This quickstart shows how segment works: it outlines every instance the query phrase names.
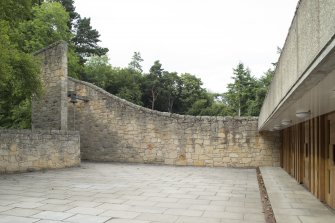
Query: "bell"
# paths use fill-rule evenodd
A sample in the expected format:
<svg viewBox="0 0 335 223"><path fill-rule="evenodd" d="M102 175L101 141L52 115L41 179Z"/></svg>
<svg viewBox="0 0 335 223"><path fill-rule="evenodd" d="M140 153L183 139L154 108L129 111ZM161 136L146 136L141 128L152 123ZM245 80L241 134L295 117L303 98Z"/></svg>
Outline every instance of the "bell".
<svg viewBox="0 0 335 223"><path fill-rule="evenodd" d="M74 104L78 102L77 99L76 94L71 94L71 98L70 102Z"/></svg>

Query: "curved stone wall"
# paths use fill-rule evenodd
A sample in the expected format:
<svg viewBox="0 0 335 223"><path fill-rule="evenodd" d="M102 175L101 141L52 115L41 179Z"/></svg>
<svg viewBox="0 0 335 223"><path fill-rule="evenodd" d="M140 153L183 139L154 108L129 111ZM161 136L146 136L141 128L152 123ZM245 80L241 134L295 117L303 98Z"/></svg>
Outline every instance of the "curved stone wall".
<svg viewBox="0 0 335 223"><path fill-rule="evenodd" d="M138 106L110 94L92 84L69 78L68 89L74 91L81 96L87 96L88 102L80 101L74 105L68 103L68 130L80 130L81 144L81 155L84 160L167 164L174 165L219 166L249 167L260 166L279 166L280 133L258 133L257 128L257 117L234 118L230 117L220 117L188 116L159 112Z"/></svg>

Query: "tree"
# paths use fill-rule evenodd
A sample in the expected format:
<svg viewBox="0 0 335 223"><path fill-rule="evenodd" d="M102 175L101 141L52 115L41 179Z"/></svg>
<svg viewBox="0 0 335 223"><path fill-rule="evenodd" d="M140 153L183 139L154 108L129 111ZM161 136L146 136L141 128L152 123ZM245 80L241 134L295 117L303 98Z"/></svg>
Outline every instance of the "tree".
<svg viewBox="0 0 335 223"><path fill-rule="evenodd" d="M105 89L107 88L107 85L108 79L112 72L112 67L109 63L109 58L105 55L103 56L94 56L90 57L88 61L85 63L84 70L82 78L85 81L87 81Z"/></svg>
<svg viewBox="0 0 335 223"><path fill-rule="evenodd" d="M255 100L256 81L254 77L251 76L249 68L245 68L244 63L239 63L235 69L233 69L234 73L233 79L234 83L228 84L228 92L224 95L229 105L235 111L235 115L242 116L253 115L248 112L248 107L253 100Z"/></svg>
<svg viewBox="0 0 335 223"><path fill-rule="evenodd" d="M136 71L140 73L142 73L143 72L141 64L142 61L143 63L143 60L141 56L140 52L134 52L133 56L132 57L131 61L128 66L130 70Z"/></svg>
<svg viewBox="0 0 335 223"><path fill-rule="evenodd" d="M39 63L31 54L31 53L57 41L62 40L69 42L69 52L68 57L69 75L78 78L83 76L84 66L83 62L88 56L97 55L103 55L109 50L96 45L99 41L99 33L90 26L90 20L86 18L80 19L79 14L75 12L75 8L73 4L73 0L52 0L48 1L38 0L21 0L17 1L7 0L2 0L0 3L0 126L7 127L17 127L26 128L30 126L31 95L38 95L41 90L41 85L39 77L40 68Z"/></svg>
<svg viewBox="0 0 335 223"><path fill-rule="evenodd" d="M182 84L180 97L179 112L179 113L184 114L188 113L188 111L196 101L206 98L206 91L202 86L203 84L200 78L188 73L185 73L180 76Z"/></svg>
<svg viewBox="0 0 335 223"><path fill-rule="evenodd" d="M37 60L30 54L20 51L15 43L11 42L10 31L13 27L9 25L10 23L4 20L0 20L0 99L0 127L30 128L31 99L32 95L38 95L41 91L41 82L39 78L40 67Z"/></svg>
<svg viewBox="0 0 335 223"><path fill-rule="evenodd" d="M86 60L86 58L95 55L100 56L105 55L108 51L108 49L106 48L101 47L98 45L100 35L98 31L92 28L90 24L90 18L89 18L83 17L85 18L79 18L74 26L74 30L75 36L72 40L74 45L75 50L79 56L80 58L80 62L83 64Z"/></svg>
<svg viewBox="0 0 335 223"><path fill-rule="evenodd" d="M162 74L163 70L162 65L158 59L157 61L155 61L153 66L150 68L150 72L149 74L144 76L144 81L143 85L145 94L143 95L145 96L144 101L147 102L149 101L151 105L151 109L155 110L155 103L158 97L162 90L162 82L161 84Z"/></svg>
<svg viewBox="0 0 335 223"><path fill-rule="evenodd" d="M32 11L33 19L22 22L19 24L14 37L19 46L24 52L31 53L49 45L59 40L70 41L72 36L68 27L67 24L69 20L69 16L61 4L56 2L46 2L39 6L33 6Z"/></svg>
<svg viewBox="0 0 335 223"><path fill-rule="evenodd" d="M162 65L159 60L157 60L153 63L155 64L150 68L149 73L158 77L161 77L162 73L165 70L162 67Z"/></svg>
<svg viewBox="0 0 335 223"><path fill-rule="evenodd" d="M22 0L18 1L8 0L1 0L0 3L0 19L6 21L12 25L15 23L23 21L28 19L31 18L32 3L31 0Z"/></svg>
<svg viewBox="0 0 335 223"><path fill-rule="evenodd" d="M176 106L180 97L181 91L181 87L182 83L180 78L176 72L173 72L163 71L162 74L160 81L161 85L161 91L156 103L156 110L171 112L171 113L176 111Z"/></svg>
<svg viewBox="0 0 335 223"><path fill-rule="evenodd" d="M74 36L70 43L71 47L74 47L74 51L78 54L80 63L83 64L85 63L87 57L94 56L103 56L108 52L108 48L101 47L97 44L101 41L99 40L100 35L97 30L92 28L91 23L91 19L86 17L82 18L75 10L74 1L72 0L52 0L61 3L68 13L70 18L67 24Z"/></svg>
<svg viewBox="0 0 335 223"><path fill-rule="evenodd" d="M22 0L18 1L5 1L0 2L0 7L3 11L0 15L0 93L0 126L7 127L26 128L30 128L31 112L31 99L33 95L39 95L42 89L40 78L40 70L39 61L33 57L31 53L59 40L69 41L72 37L69 29L67 25L69 18L68 14L60 3L49 2L45 2L40 5L35 1Z"/></svg>
<svg viewBox="0 0 335 223"><path fill-rule="evenodd" d="M107 78L106 87L105 89L109 92L118 96L133 103L140 105L143 105L142 100L141 102L142 96L141 84L142 82L142 74L137 72L135 72L127 68L112 68L111 73L108 74Z"/></svg>
<svg viewBox="0 0 335 223"><path fill-rule="evenodd" d="M81 19L81 16L76 12L73 0L50 0L52 1L61 3L69 15L69 19L67 25L72 34L71 40L68 40L69 45L68 62L68 70L69 76L79 79L85 79L85 73L84 64L87 58L91 56L100 56L105 55L109 49L98 46L99 38L100 35L97 30L93 29L90 25L90 19L88 18Z"/></svg>
<svg viewBox="0 0 335 223"><path fill-rule="evenodd" d="M224 116L231 115L231 111L230 111L228 106L224 101L222 97L220 95L220 100L215 99L219 96L219 94L207 92L203 98L199 99L193 103L191 107L188 109L187 114L191 115L212 116Z"/></svg>
<svg viewBox="0 0 335 223"><path fill-rule="evenodd" d="M196 100L188 110L187 113L189 115L200 116L204 115L208 115L209 110L213 103L213 101L208 98L204 98Z"/></svg>
<svg viewBox="0 0 335 223"><path fill-rule="evenodd" d="M267 93L268 91L269 86L271 83L272 78L274 74L274 70L272 69L268 69L261 78L257 80L257 86L254 92L255 96L255 100L251 101L249 106L248 113L254 116L258 116L259 114L264 101Z"/></svg>
<svg viewBox="0 0 335 223"><path fill-rule="evenodd" d="M60 2L66 10L68 12L70 20L69 20L67 24L70 30L72 30L73 27L76 21L76 20L80 18L80 16L75 10L74 1L72 0L55 0L56 2Z"/></svg>

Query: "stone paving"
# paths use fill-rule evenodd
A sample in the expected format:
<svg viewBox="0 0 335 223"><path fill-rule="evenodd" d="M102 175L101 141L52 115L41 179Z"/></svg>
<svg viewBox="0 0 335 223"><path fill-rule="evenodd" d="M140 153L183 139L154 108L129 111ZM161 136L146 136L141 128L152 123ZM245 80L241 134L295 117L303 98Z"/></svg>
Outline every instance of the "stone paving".
<svg viewBox="0 0 335 223"><path fill-rule="evenodd" d="M44 223L70 222L75 223L153 223L157 222L190 223L212 223L265 222L256 176L256 171L252 169L179 167L167 166L94 163L82 163L82 167L48 171L7 175L0 175L0 223L29 223L33 222Z"/></svg>
<svg viewBox="0 0 335 223"><path fill-rule="evenodd" d="M30 223L34 222L43 223L100 223L104 222L115 223L153 223L157 222L190 223L220 223L265 222L261 204L255 169L211 168L183 167L102 163L82 163L82 167L29 173L0 175L0 223ZM322 223L335 222L335 212L318 201L313 195L300 185L281 168L262 167L261 170L274 212L278 223Z"/></svg>
<svg viewBox="0 0 335 223"><path fill-rule="evenodd" d="M277 222L278 223L335 223L335 211L327 207L322 203L294 179L281 168L271 167L261 167L261 171L263 178Z"/></svg>

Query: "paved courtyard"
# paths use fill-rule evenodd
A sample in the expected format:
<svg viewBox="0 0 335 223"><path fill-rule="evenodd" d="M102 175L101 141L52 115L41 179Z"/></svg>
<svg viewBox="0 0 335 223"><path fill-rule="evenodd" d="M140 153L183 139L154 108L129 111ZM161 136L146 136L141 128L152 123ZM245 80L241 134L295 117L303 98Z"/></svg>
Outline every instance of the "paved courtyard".
<svg viewBox="0 0 335 223"><path fill-rule="evenodd" d="M102 222L119 223L141 223L168 222L185 223L264 222L264 218L256 176L256 171L252 169L212 168L182 167L145 165L111 164L97 163L82 163L82 167L50 171L8 175L0 175L0 222L27 223L33 222L44 223L71 222L86 223L98 223Z"/></svg>
<svg viewBox="0 0 335 223"><path fill-rule="evenodd" d="M29 223L33 222L44 223L70 222L75 223L153 223L157 222L178 223L210 223L265 222L255 170L251 169L213 168L182 167L147 165L116 164L108 163L82 163L82 167L29 173L0 175L0 223ZM310 193L280 168L265 167L261 169L264 180L275 215L278 223L322 223L335 222L335 212L322 204Z"/></svg>

